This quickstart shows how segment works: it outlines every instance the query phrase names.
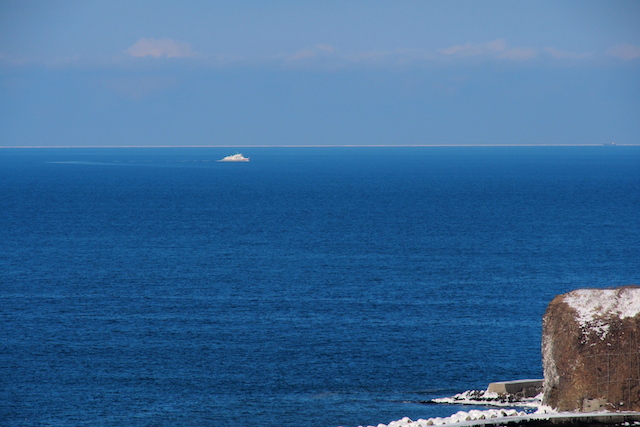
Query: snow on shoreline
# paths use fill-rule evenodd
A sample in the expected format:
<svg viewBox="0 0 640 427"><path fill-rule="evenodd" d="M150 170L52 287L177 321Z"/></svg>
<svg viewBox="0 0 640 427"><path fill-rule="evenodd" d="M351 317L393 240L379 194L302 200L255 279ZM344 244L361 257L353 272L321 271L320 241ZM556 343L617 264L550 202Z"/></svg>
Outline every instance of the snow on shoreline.
<svg viewBox="0 0 640 427"><path fill-rule="evenodd" d="M503 407L540 408L542 403L542 393L532 398L517 398L513 395L502 396L497 393L480 390L469 390L462 393L457 394L451 397L439 398L430 401L438 404L452 404L475 405L483 405Z"/></svg>
<svg viewBox="0 0 640 427"><path fill-rule="evenodd" d="M448 417L438 417L426 419L419 419L414 421L407 417L385 424L379 424L376 426L366 426L369 427L429 427L433 426L464 425L473 425L475 420L479 424L485 422L490 425L494 420L503 422L518 421L537 415L544 417L545 414L551 414L555 412L549 408L543 407L533 414L529 414L515 409L498 409L482 410L459 411Z"/></svg>
<svg viewBox="0 0 640 427"><path fill-rule="evenodd" d="M425 419L419 419L414 421L407 417L385 424L366 427L421 427L468 424L469 422L507 418L523 418L534 414L541 415L555 413L553 409L542 405L542 394L532 398L516 399L514 395L501 396L496 393L479 390L469 390L450 397L433 399L429 402L440 404L480 405L501 407L506 406L524 408L538 408L533 414L513 409L498 409L459 411L448 417L437 417Z"/></svg>
<svg viewBox="0 0 640 427"><path fill-rule="evenodd" d="M413 421L407 417L400 420L394 421L387 425L379 423L377 427L421 427L447 425L458 423L465 421L484 420L517 416L526 416L526 413L518 411L514 409L502 409L498 410L495 409L483 411L477 410L472 410L468 412L460 411L448 417L443 418L438 417Z"/></svg>
<svg viewBox="0 0 640 427"><path fill-rule="evenodd" d="M366 427L428 427L442 425L446 425L454 427L491 427L502 426L512 423L534 423L544 421L550 421L554 424L585 425L615 425L640 427L640 412L629 411L625 412L606 412L608 411L586 413L582 412L557 412L543 406L539 411L529 414L523 412L515 413L515 410L502 410L503 414L486 417L481 416L474 419L475 413L488 414L496 410L484 411L469 411L468 413L461 411L447 418L431 418L427 420L421 419L413 421L407 417L390 423Z"/></svg>

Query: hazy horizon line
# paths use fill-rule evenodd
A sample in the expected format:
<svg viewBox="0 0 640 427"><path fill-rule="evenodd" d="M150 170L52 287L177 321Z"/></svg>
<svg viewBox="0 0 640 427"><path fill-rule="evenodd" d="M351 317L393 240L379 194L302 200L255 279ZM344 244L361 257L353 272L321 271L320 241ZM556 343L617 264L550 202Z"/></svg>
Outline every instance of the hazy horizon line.
<svg viewBox="0 0 640 427"><path fill-rule="evenodd" d="M40 149L47 148L58 149L81 148L239 148L343 148L370 148L381 147L385 148L392 147L406 148L417 147L423 147L427 148L432 147L569 147L622 146L640 146L640 144L612 144L603 143L599 144L379 144L369 145L347 144L341 145L335 144L289 145L109 145L87 146L77 146L73 145L67 146L0 146L0 149Z"/></svg>

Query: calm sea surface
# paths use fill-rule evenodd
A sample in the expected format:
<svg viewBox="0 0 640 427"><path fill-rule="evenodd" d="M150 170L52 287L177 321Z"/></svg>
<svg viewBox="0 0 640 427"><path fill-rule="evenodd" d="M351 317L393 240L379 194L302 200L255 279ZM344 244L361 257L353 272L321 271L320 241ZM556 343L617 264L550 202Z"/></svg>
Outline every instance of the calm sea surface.
<svg viewBox="0 0 640 427"><path fill-rule="evenodd" d="M471 389L483 389L492 381L541 377L540 343L541 317L553 296L577 288L640 284L640 147L437 147L426 148L244 148L251 163L215 163L235 150L215 148L185 149L2 149L0 157L0 421L8 426L221 426L225 425L334 427L385 423L407 416L414 419L450 415L462 408L418 402Z"/></svg>

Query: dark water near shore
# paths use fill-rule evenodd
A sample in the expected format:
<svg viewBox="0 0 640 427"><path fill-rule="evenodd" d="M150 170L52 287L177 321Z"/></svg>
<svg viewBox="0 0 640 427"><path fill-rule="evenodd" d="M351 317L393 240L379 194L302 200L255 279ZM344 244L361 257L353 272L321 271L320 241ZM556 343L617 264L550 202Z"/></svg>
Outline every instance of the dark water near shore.
<svg viewBox="0 0 640 427"><path fill-rule="evenodd" d="M0 417L3 425L124 425L139 426L166 425L349 426L384 423L407 416L414 419L450 415L461 408L417 403L488 385L492 381L541 377L540 344L541 316L553 296L580 287L607 287L640 282L640 147L441 147L433 148L255 148L242 150L251 163L216 163L229 149L0 149Z"/></svg>

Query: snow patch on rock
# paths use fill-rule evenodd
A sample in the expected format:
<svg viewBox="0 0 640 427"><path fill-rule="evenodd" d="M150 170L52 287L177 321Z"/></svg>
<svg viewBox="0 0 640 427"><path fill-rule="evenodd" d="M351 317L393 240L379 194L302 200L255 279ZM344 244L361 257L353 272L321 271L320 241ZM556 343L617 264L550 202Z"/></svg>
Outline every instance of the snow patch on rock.
<svg viewBox="0 0 640 427"><path fill-rule="evenodd" d="M634 287L617 289L581 289L568 293L564 298L564 302L576 311L577 315L577 320L580 326L587 335L591 331L595 331L598 336L603 339L607 336L609 329L609 324L606 318L613 315L622 319L637 316L640 312L640 288Z"/></svg>

